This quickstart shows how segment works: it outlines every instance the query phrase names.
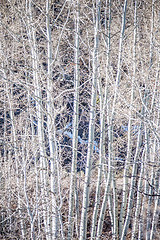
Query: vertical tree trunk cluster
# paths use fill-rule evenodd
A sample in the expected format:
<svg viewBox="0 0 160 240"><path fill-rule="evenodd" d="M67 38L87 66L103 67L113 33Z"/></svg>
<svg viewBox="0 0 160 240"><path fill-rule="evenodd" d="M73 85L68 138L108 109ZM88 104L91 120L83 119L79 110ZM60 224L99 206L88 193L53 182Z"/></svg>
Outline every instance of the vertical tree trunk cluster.
<svg viewBox="0 0 160 240"><path fill-rule="evenodd" d="M159 79L160 61L160 44L159 24L160 8L158 1L126 0L95 0L37 1L25 0L15 1L1 1L0 8L0 132L0 239L74 239L87 239L98 240L102 239L125 240L132 240L143 239L150 240L159 239L160 231L160 143L160 132L159 128L160 120L160 83Z"/></svg>

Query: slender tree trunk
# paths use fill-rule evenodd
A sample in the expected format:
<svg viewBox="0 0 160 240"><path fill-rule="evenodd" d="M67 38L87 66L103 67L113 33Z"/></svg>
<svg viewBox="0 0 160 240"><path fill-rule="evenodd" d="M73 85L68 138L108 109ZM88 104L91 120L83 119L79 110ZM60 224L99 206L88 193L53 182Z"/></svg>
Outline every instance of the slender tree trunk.
<svg viewBox="0 0 160 240"><path fill-rule="evenodd" d="M100 80L99 78L98 81L99 96L100 104L100 138L99 157L98 177L98 178L97 182L95 200L95 203L94 210L92 218L92 224L91 235L91 239L95 239L97 224L97 216L99 208L100 202L100 193L102 177L102 171L104 168L103 164L106 157L104 147L105 149L104 143L105 145L105 119L106 109L108 102L108 83L109 75L110 55L110 35L111 15L111 1L109 0L109 3L108 0L106 1L105 14L105 24L107 23L107 5L108 5L109 15L109 19L108 26L105 25L105 32L106 36L109 36L105 38L107 51L106 58L106 79L104 97L103 96L103 91ZM108 27L108 31L107 29Z"/></svg>
<svg viewBox="0 0 160 240"><path fill-rule="evenodd" d="M132 170L132 174L129 193L128 199L128 203L126 216L124 220L124 224L122 230L121 240L125 240L126 238L128 227L129 227L130 219L132 211L133 201L133 197L135 185L136 177L135 179L137 168L137 161L140 147L141 141L142 124L143 123L141 123L138 134L137 143L136 152L134 158Z"/></svg>
<svg viewBox="0 0 160 240"><path fill-rule="evenodd" d="M58 207L57 200L57 195L58 191L57 184L57 170L58 172L57 165L57 160L58 162L56 150L57 151L56 145L55 132L54 111L54 105L52 96L53 86L51 63L52 63L52 43L51 45L52 40L51 36L50 19L49 15L50 9L50 5L49 0L47 0L46 3L46 20L47 40L47 91L47 123L48 135L50 154L51 174L50 184L51 186L51 208L52 212L51 217L51 231L50 229L51 235L51 239L57 239L58 235L58 212L57 205Z"/></svg>
<svg viewBox="0 0 160 240"><path fill-rule="evenodd" d="M49 236L50 230L50 224L49 209L49 205L47 202L48 198L47 193L47 178L46 171L47 167L44 148L44 142L43 121L42 100L41 90L41 86L39 80L39 76L38 71L39 73L38 60L38 56L36 42L35 29L33 25L32 10L32 4L30 0L26 2L26 11L28 15L28 35L31 49L32 63L33 74L33 78L35 93L36 106L37 126L37 131L39 147L39 152L40 158L39 156L40 166L40 175L41 189L42 205L42 209L45 229L46 235L46 240L50 240L50 234Z"/></svg>
<svg viewBox="0 0 160 240"><path fill-rule="evenodd" d="M74 204L74 199L75 193L77 196L76 189L77 181L76 177L77 173L77 154L78 134L78 129L79 109L79 0L75 0L74 7L75 15L74 19L75 23L75 57L74 86L74 104L73 123L73 131L72 150L72 161L71 176L70 187L69 206L68 225L68 240L73 238L73 228L74 212L76 211L75 206L76 208L77 204L78 203Z"/></svg>
<svg viewBox="0 0 160 240"><path fill-rule="evenodd" d="M83 199L81 216L80 231L80 240L82 240L86 239L87 225L87 217L89 198L90 179L92 162L93 146L94 138L95 118L96 103L97 87L97 83L98 63L98 58L99 38L99 34L100 6L101 2L100 0L96 0L96 15L95 24L94 41L93 60L93 67L92 84L91 103L90 111L89 130L88 148L87 157L86 169L85 176L85 180L83 194Z"/></svg>
<svg viewBox="0 0 160 240"><path fill-rule="evenodd" d="M109 157L108 163L109 165L108 170L109 170L106 184L104 196L101 209L98 223L97 234L96 239L99 240L101 236L104 219L106 209L107 205L107 201L108 193L110 187L111 177L111 166L110 166L112 161L113 155L112 142L113 144L113 123L115 115L115 109L116 105L118 88L120 79L121 68L122 56L123 39L124 37L126 14L127 4L127 0L125 0L124 3L123 15L122 20L122 25L120 38L119 47L119 53L118 58L117 71L115 87L114 94L113 104L111 114L111 118L110 116L109 123L110 123L108 129L109 133L108 134L109 140L109 144L108 159Z"/></svg>
<svg viewBox="0 0 160 240"><path fill-rule="evenodd" d="M131 96L129 112L128 131L127 153L127 157L126 158L124 171L123 178L123 191L121 208L119 224L119 235L121 236L122 231L122 227L124 224L126 208L127 204L128 188L128 175L129 167L131 163L131 151L132 145L131 140L132 122L132 116L134 96L134 86L136 78L136 50L137 32L137 1L135 0L134 22L134 33L133 52L133 73L131 91Z"/></svg>

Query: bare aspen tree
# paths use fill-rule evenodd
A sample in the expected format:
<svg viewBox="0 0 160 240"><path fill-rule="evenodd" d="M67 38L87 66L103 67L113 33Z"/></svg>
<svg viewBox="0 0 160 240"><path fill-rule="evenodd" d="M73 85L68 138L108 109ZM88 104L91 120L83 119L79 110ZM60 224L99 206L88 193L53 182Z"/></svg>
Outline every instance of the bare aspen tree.
<svg viewBox="0 0 160 240"><path fill-rule="evenodd" d="M76 187L77 183L77 156L78 133L78 129L79 109L79 0L75 0L74 3L74 22L75 28L74 26L75 34L75 45L74 56L75 54L74 63L75 64L74 71L74 98L73 121L72 125L73 129L72 152L72 161L71 174L70 187L69 206L68 225L68 239L72 239L73 237L73 225L74 217L77 205L78 204L74 202L74 198L77 193Z"/></svg>
<svg viewBox="0 0 160 240"><path fill-rule="evenodd" d="M150 239L151 221L151 207L153 198L152 196L153 192L153 188L152 187L154 184L154 180L155 176L154 167L151 167L151 174L150 178L151 186L146 183L146 184L148 188L149 195L148 198L147 211L146 218L147 216L146 227L146 240L148 240ZM150 47L150 56L149 69L151 69L152 71L154 48L154 40L153 36L154 32L154 5L155 1L153 0L152 1L152 11L151 20L151 24ZM145 99L146 97L145 105L147 111L148 109L148 107L150 98L149 93L149 88L150 74L149 72L147 80L144 82L146 83L145 90ZM156 140L155 139L152 148L153 146L154 151L149 157L150 161L154 162L155 152L155 144ZM151 137L148 136L149 142L152 141ZM149 127L147 133L149 136L150 131ZM150 150L149 152L151 152Z"/></svg>
<svg viewBox="0 0 160 240"><path fill-rule="evenodd" d="M111 112L110 121L109 138L109 142L111 151L108 153L110 154L109 157L110 158L109 162L111 162L113 157L112 143L113 139L112 133L113 131L113 123L115 115L115 107L117 99L117 95L118 87L120 79L121 68L122 54L123 40L125 28L126 12L127 5L127 1L124 1L124 5L122 21L121 32L119 46L119 50L117 68L117 72L115 85L114 94L113 104ZM97 234L97 240L100 239L100 238L102 231L103 224L105 211L106 211L107 203L107 197L110 185L111 179L111 172L112 171L108 172L107 182L106 183L104 196L101 209L98 223ZM111 168L110 169L111 171Z"/></svg>
<svg viewBox="0 0 160 240"><path fill-rule="evenodd" d="M124 239L126 239L127 232L129 225L130 217L133 204L133 196L135 184L135 179L136 181L135 177L137 168L137 160L139 152L141 141L141 137L142 125L141 123L138 134L137 143L136 151L133 162L132 173L131 181L130 186L128 201L128 207L127 205L126 215L124 219L124 224L122 230L121 240Z"/></svg>
<svg viewBox="0 0 160 240"><path fill-rule="evenodd" d="M119 223L120 231L120 235L121 237L122 227L124 224L126 208L127 204L128 186L128 180L127 176L128 174L129 166L131 163L131 148L132 146L131 141L132 119L133 104L134 98L134 85L136 78L136 51L137 33L137 1L135 1L134 21L134 32L133 51L133 72L132 83L131 96L129 113L128 130L128 134L127 151L127 155L125 163L124 173L123 178L123 193L121 209L120 216L120 225Z"/></svg>
<svg viewBox="0 0 160 240"><path fill-rule="evenodd" d="M32 61L33 74L33 78L35 93L36 105L37 125L37 132L39 144L40 164L41 171L40 169L41 187L41 191L43 214L46 236L48 240L51 239L49 238L51 237L47 234L50 233L50 227L49 206L47 202L47 191L46 187L47 187L46 165L46 162L44 148L44 143L43 122L43 118L42 103L41 86L39 80L39 73L38 60L39 62L38 56L36 43L35 28L32 15L32 5L31 1L27 2L26 3L26 10L28 14L28 33L30 42Z"/></svg>
<svg viewBox="0 0 160 240"><path fill-rule="evenodd" d="M109 75L110 55L110 40L111 10L111 1L106 1L105 12L105 36L106 34L105 41L105 45L107 49L106 58L106 77L105 90L103 95L103 91L100 80L99 78L98 81L99 98L100 104L100 135L99 160L98 175L98 179L96 188L95 203L93 215L92 220L91 239L95 239L97 222L97 216L100 204L100 195L102 176L102 171L104 168L103 163L104 165L105 155L104 145L105 137L105 118L106 110L108 102L108 83ZM110 157L108 160L108 172L111 172L110 165L111 167L110 161ZM107 6L108 8L109 16L108 27L107 25Z"/></svg>
<svg viewBox="0 0 160 240"><path fill-rule="evenodd" d="M57 151L55 135L55 127L53 103L53 99L51 94L52 92L52 81L53 83L52 76L52 70L51 66L52 60L52 40L51 36L50 19L49 15L50 11L50 4L49 0L47 0L46 3L46 20L47 40L47 46L48 54L47 59L48 57L47 68L47 121L48 135L50 152L51 172L51 177L50 181L51 187L51 200L52 198L51 205L51 210L52 208L51 217L52 215L51 225L52 229L51 230L51 239L57 239L58 235L58 211L57 206L58 206L56 197L57 193L57 164L58 159L57 158Z"/></svg>
<svg viewBox="0 0 160 240"><path fill-rule="evenodd" d="M91 102L90 109L89 130L88 144L87 155L86 169L85 176L85 180L83 194L83 199L81 216L80 231L80 240L82 240L86 238L87 228L87 215L89 200L89 196L90 180L92 163L93 145L94 137L95 117L96 98L97 92L97 87L98 67L98 58L99 38L100 10L100 6L101 2L102 1L96 0L96 12L94 21L94 39L93 60L93 66L92 83Z"/></svg>

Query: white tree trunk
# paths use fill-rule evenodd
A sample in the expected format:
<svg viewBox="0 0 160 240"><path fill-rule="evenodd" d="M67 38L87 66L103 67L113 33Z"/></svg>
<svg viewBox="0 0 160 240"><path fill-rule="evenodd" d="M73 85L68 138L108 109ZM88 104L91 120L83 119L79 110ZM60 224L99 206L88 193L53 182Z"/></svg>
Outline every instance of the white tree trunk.
<svg viewBox="0 0 160 240"><path fill-rule="evenodd" d="M48 137L50 153L51 174L50 184L51 186L51 230L50 228L51 239L57 239L58 235L58 212L57 195L58 191L57 178L58 177L57 170L58 172L57 165L57 160L58 162L57 156L57 152L55 135L54 106L54 102L52 96L53 87L52 70L51 66L52 60L52 46L51 41L52 43L50 24L50 19L49 15L50 9L50 5L49 0L46 0L46 21L47 41L47 105L46 103L47 109L47 121Z"/></svg>
<svg viewBox="0 0 160 240"><path fill-rule="evenodd" d="M108 102L108 85L109 77L110 57L110 36L111 18L111 1L109 0L109 1L108 5L106 0L105 15L105 23L107 22L107 10L109 10L109 16L108 29L107 31L107 26L105 25L105 33L107 37L105 38L106 46L107 50L105 51L107 52L106 57L106 77L105 90L103 95L103 90L101 85L101 81L99 78L98 81L99 98L100 104L100 138L99 157L98 176L97 184L96 188L95 203L94 210L92 218L91 237L91 239L95 239L95 237L97 229L97 216L99 208L100 202L100 195L102 176L102 170L104 169L104 165L103 165L106 158L105 149L105 116L107 108ZM108 172L110 172L110 167L108 167ZM108 9L107 8L107 4L108 6L109 4ZM107 165L110 166L110 164Z"/></svg>
<svg viewBox="0 0 160 240"><path fill-rule="evenodd" d="M49 205L47 202L47 191L47 180L46 171L47 167L46 162L44 147L44 143L43 122L43 114L42 105L41 86L39 80L39 73L38 75L39 70L38 63L39 59L38 58L36 42L35 31L35 27L33 26L32 9L32 4L30 0L29 1L28 3L26 0L26 10L28 17L28 35L30 44L32 60L33 75L33 79L35 92L36 107L37 125L37 132L39 145L39 149L40 159L39 158L40 164L40 169L41 167L40 173L41 189L42 205L44 222L46 237L47 240L50 240L50 237L48 233L50 233L50 228L49 209Z"/></svg>
<svg viewBox="0 0 160 240"><path fill-rule="evenodd" d="M89 130L88 146L87 157L86 169L85 176L85 180L83 194L83 199L81 216L80 231L80 240L82 240L86 239L87 225L87 217L89 198L90 178L91 173L92 161L93 147L94 137L95 117L97 88L97 83L98 63L98 57L99 37L99 29L100 9L100 5L101 1L100 0L96 0L96 14L95 25L94 40L93 59L93 65L92 84L91 103L90 111Z"/></svg>
<svg viewBox="0 0 160 240"><path fill-rule="evenodd" d="M127 156L126 156L124 172L123 177L123 191L121 208L119 224L119 234L121 237L122 227L124 224L126 208L127 204L128 188L128 181L129 167L131 163L131 149L132 145L131 141L132 121L133 102L134 100L134 86L136 78L136 50L137 32L137 1L135 1L134 21L134 32L133 51L133 73L131 91L131 96L129 112L128 128L128 132L127 151Z"/></svg>
<svg viewBox="0 0 160 240"><path fill-rule="evenodd" d="M79 0L75 0L74 4L74 8L75 14L74 12L75 30L75 56L74 83L74 106L73 121L72 123L73 127L73 131L72 150L72 161L71 174L70 187L69 206L68 225L68 240L73 238L73 230L74 212L77 210L75 209L77 204L74 204L74 198L75 194L77 195L76 191L77 173L77 154L78 134L78 129L79 109Z"/></svg>
<svg viewBox="0 0 160 240"><path fill-rule="evenodd" d="M116 84L115 82L114 96L112 108L111 112L111 116L109 120L109 125L108 129L109 133L108 132L109 141L109 145L108 150L109 148L108 155L108 170L109 170L106 184L104 196L101 209L98 224L96 240L100 239L101 236L104 219L106 209L107 205L107 200L109 188L110 188L111 178L112 173L111 172L111 165L113 157L113 151L112 147L113 139L113 123L115 115L115 109L116 105L118 88L119 84L121 71L122 53L123 42L125 27L126 14L127 4L127 0L125 0L124 3L123 15L122 20L122 25L120 39L119 46L119 50L117 67Z"/></svg>

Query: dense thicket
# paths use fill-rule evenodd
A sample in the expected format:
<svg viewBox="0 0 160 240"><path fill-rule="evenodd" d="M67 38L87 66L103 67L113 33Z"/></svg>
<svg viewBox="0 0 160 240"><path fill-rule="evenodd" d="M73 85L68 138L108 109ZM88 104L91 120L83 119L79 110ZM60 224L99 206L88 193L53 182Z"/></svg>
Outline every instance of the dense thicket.
<svg viewBox="0 0 160 240"><path fill-rule="evenodd" d="M160 149L160 133L159 129L160 99L159 67L160 59L160 8L158 0L147 1L137 0L120 1L102 0L78 0L56 1L9 0L0 2L0 145L1 156L0 185L0 239L99 239L159 239L160 231L160 161L159 157Z"/></svg>

